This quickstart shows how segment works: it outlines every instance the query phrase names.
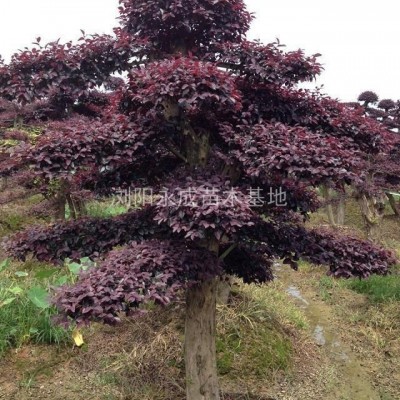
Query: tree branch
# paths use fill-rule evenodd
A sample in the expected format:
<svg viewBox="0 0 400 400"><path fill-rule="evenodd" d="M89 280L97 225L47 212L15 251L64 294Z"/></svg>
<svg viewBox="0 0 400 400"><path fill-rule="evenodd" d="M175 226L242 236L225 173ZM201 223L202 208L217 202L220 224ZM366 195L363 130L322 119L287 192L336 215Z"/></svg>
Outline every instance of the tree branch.
<svg viewBox="0 0 400 400"><path fill-rule="evenodd" d="M172 145L170 143L163 141L163 143L167 149L168 150L172 153L177 157L183 161L183 162L188 163L188 161L186 157L178 150Z"/></svg>
<svg viewBox="0 0 400 400"><path fill-rule="evenodd" d="M237 246L239 244L235 243L231 245L219 258L220 260L224 260Z"/></svg>

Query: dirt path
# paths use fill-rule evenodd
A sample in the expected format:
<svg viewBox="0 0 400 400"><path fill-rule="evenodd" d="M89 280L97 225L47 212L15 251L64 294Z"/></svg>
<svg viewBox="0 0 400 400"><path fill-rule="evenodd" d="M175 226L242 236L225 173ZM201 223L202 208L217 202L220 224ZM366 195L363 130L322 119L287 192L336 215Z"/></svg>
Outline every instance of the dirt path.
<svg viewBox="0 0 400 400"><path fill-rule="evenodd" d="M308 393L299 394L297 384L292 389L289 385L289 395L281 398L289 400L306 400L317 399L321 391L321 382L326 392L323 399L330 400L374 400L393 399L389 397L382 397L372 382L372 372L352 349L352 345L348 340L345 322L339 320L335 314L333 306L324 302L314 286L303 282L299 285L298 276L286 266L276 266L276 276L283 284L288 294L298 307L302 309L308 320L314 341L321 349L326 361L330 364L330 368L325 371L328 375L323 383L320 378L309 382Z"/></svg>

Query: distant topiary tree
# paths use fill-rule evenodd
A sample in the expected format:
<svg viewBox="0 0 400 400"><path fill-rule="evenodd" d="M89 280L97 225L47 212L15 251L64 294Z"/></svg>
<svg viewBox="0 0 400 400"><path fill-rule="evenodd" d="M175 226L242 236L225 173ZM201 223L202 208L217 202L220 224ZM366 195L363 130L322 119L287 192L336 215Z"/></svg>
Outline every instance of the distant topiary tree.
<svg viewBox="0 0 400 400"><path fill-rule="evenodd" d="M400 215L399 205L393 193L400 191L400 160L399 155L400 141L399 130L400 126L399 111L399 103L389 99L384 99L379 102L377 106L373 106L365 99L379 98L376 94L369 92L365 92L360 95L358 99L365 102L361 107L359 103L348 103L347 105L361 112L366 116L375 120L387 129L386 138L387 146L374 154L365 154L366 168L368 179L360 185L358 185L356 195L360 202L360 206L364 219L368 235L377 238L377 233L379 225L384 215L385 203L388 200L396 216Z"/></svg>
<svg viewBox="0 0 400 400"><path fill-rule="evenodd" d="M28 169L33 176L46 182L58 181L67 189L76 185L106 192L111 186L134 187L141 190L143 202L141 209L107 220L89 218L31 228L10 238L5 245L10 254L22 260L30 253L39 259L56 263L67 257L76 260L86 256L98 259L98 266L80 275L77 284L59 289L54 301L67 321L73 320L80 324L96 321L114 324L120 321L120 313L135 315L147 301L166 305L183 295L186 299L185 349L187 400L218 400L220 396L216 366L215 323L217 288L227 275L234 275L248 282L264 283L273 279L272 264L277 257L296 269L300 257L328 267L331 275L337 277L367 277L372 274L385 274L395 261L391 253L368 242L322 230L308 230L304 225L305 218L320 206L315 190L319 185L339 189L345 184L364 183L365 154L375 154L387 146L384 128L377 122L321 94L297 88L299 82L311 80L322 70L315 56L307 57L302 51L284 52L280 43L264 44L245 40L252 18L242 0L120 0L121 27L115 29L115 36L85 36L76 44L54 43L20 53L0 69L0 96L23 105L44 102L58 112L46 124L45 131L36 142L18 148L13 155L14 170ZM115 80L114 73L128 71L127 81ZM111 91L105 95L95 91L108 84Z"/></svg>
<svg viewBox="0 0 400 400"><path fill-rule="evenodd" d="M386 114L387 113L395 108L396 108L396 104L393 100L389 99L382 99L378 104L378 108L385 110Z"/></svg>
<svg viewBox="0 0 400 400"><path fill-rule="evenodd" d="M358 98L358 101L363 102L365 106L369 106L371 104L375 104L378 102L379 98L377 94L375 92L371 91L366 91L362 93L361 93Z"/></svg>
<svg viewBox="0 0 400 400"><path fill-rule="evenodd" d="M391 99L382 99L378 104L378 97L375 93L371 92L364 92L359 96L358 100L363 103L362 106L366 115L384 124L387 129L400 134L400 101L395 101ZM346 103L349 107L357 109L360 105L360 104L356 102L351 103Z"/></svg>

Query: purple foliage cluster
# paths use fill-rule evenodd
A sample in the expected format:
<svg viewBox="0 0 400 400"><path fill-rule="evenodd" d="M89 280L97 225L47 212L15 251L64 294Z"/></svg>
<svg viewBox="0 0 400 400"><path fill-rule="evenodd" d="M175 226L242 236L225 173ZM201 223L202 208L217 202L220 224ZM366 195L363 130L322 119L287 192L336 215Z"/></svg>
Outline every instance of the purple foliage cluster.
<svg viewBox="0 0 400 400"><path fill-rule="evenodd" d="M165 305L175 299L181 289L201 280L208 279L219 275L221 271L218 258L212 253L196 248L190 248L184 243L176 241L162 241L152 240L139 243L134 242L122 249L111 252L99 266L80 275L79 285L61 289L56 297L55 302L59 309L64 310L66 316L74 319L78 324L90 320L103 321L110 324L118 323L120 313L124 312L128 315L137 311L140 306L150 302Z"/></svg>

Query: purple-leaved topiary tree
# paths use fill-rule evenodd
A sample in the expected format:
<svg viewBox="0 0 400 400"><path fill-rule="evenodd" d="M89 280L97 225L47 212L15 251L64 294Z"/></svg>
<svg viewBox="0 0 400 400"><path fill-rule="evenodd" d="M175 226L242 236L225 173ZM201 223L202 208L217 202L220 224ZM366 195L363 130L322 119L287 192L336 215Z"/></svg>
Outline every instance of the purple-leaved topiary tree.
<svg viewBox="0 0 400 400"><path fill-rule="evenodd" d="M8 253L23 260L30 253L39 259L56 263L68 257L77 260L84 256L98 259L99 266L81 274L76 285L61 287L54 300L64 317L82 324L92 321L118 323L121 313L136 314L145 302L167 304L184 294L186 299L185 351L188 400L218 400L220 396L216 368L215 323L217 288L227 276L234 275L248 282L265 283L273 278L271 269L274 259L282 259L296 270L299 257L328 267L334 277L367 277L371 274L385 274L395 261L391 253L370 243L321 230L307 230L304 225L305 217L320 206L314 189L321 185L333 188L364 181L365 153L375 154L386 146L386 131L379 123L319 93L297 88L299 82L312 80L322 70L315 56L307 57L302 51L284 52L280 43L264 44L245 40L252 17L241 0L120 0L121 25L112 36L85 36L76 44L54 43L16 54L10 63L0 65L0 96L21 106L34 105L53 112L40 114L44 132L35 143L21 145L14 150L11 164L3 167L3 173L26 172L48 184L56 179L66 192L72 187L106 191L111 186L145 186L152 194L138 210L110 219L87 218L31 228L17 234L6 242ZM128 80L117 80L114 73L128 71ZM106 87L106 95L95 90Z"/></svg>

